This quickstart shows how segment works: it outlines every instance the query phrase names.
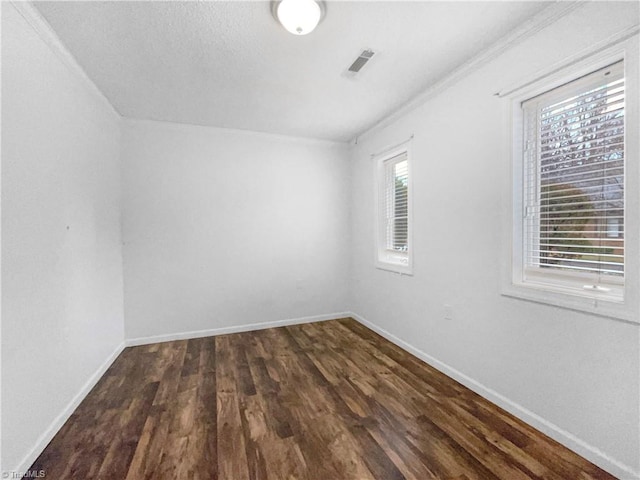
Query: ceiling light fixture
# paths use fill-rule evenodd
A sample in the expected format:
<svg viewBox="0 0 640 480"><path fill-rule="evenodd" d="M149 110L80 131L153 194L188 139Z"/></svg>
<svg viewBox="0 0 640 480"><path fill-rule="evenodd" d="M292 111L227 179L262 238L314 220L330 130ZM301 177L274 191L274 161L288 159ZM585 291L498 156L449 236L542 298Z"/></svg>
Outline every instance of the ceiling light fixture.
<svg viewBox="0 0 640 480"><path fill-rule="evenodd" d="M325 15L325 5L323 0L278 0L271 3L272 13L286 30L295 35L305 35L313 31Z"/></svg>

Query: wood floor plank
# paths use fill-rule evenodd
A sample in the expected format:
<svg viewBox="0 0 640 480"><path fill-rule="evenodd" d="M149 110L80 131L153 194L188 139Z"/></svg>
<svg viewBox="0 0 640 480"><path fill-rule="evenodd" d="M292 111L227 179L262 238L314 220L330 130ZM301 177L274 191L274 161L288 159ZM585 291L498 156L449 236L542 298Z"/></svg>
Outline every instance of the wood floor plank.
<svg viewBox="0 0 640 480"><path fill-rule="evenodd" d="M127 348L120 355L34 463L31 470L45 470L48 479L162 480L437 480L610 480L614 477L350 318L338 320Z"/></svg>

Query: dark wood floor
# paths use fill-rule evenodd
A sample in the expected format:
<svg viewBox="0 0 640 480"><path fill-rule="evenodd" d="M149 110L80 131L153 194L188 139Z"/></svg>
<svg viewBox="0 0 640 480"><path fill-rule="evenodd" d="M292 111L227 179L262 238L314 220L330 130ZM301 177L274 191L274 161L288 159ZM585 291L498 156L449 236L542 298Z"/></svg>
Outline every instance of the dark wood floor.
<svg viewBox="0 0 640 480"><path fill-rule="evenodd" d="M340 320L228 335L126 348L31 468L46 471L48 479L223 479L230 480L263 479L278 480L453 479L609 479L613 477L351 319Z"/></svg>

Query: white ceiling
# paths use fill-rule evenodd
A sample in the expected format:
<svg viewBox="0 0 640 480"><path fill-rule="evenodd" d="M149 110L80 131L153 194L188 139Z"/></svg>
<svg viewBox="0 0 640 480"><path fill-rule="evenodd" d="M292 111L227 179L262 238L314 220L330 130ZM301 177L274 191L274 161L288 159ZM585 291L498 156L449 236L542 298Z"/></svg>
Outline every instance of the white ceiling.
<svg viewBox="0 0 640 480"><path fill-rule="evenodd" d="M223 127L344 141L362 132L548 5L544 2L328 2L326 17L314 32L306 36L294 36L286 32L271 16L269 2L96 2L92 1L58 2L35 2L38 9L89 76L124 117ZM343 74L364 47L372 49L378 53L354 80Z"/></svg>

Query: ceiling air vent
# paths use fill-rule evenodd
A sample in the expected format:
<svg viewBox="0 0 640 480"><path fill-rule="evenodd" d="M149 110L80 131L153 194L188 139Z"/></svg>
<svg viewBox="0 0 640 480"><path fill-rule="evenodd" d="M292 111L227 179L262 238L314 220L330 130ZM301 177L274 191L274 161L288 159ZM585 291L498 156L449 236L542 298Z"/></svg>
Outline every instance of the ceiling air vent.
<svg viewBox="0 0 640 480"><path fill-rule="evenodd" d="M348 71L354 74L358 73L373 56L374 56L375 52L367 49L362 51L362 53L358 57L352 64L348 69Z"/></svg>

